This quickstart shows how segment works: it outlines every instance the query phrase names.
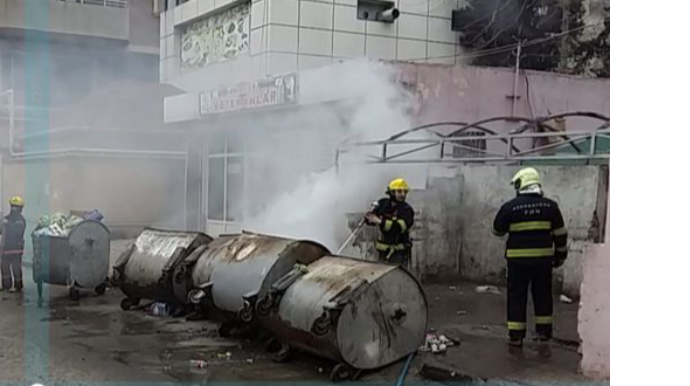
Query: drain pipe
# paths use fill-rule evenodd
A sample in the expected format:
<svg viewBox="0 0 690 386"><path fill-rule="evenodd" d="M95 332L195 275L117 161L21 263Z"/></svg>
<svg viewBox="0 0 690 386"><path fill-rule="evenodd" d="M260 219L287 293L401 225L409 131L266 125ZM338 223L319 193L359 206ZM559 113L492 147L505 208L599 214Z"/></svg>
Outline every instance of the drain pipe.
<svg viewBox="0 0 690 386"><path fill-rule="evenodd" d="M513 89L511 115L513 117L515 117L516 111L516 105L518 97L519 73L520 69L521 51L522 46L521 45L522 41L519 39L517 48L516 59L514 79Z"/></svg>

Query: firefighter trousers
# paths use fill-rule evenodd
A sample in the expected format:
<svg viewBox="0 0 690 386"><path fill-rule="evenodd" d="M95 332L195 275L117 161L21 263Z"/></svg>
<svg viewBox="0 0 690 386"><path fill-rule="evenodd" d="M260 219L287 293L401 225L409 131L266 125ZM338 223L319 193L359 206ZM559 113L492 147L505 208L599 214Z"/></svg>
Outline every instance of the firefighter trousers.
<svg viewBox="0 0 690 386"><path fill-rule="evenodd" d="M553 295L552 290L552 269L553 265L551 261L529 262L509 262L507 269L507 320L509 335L512 340L524 339L526 335L527 308L529 288L531 287L535 318L535 329L540 338L549 340L552 336Z"/></svg>
<svg viewBox="0 0 690 386"><path fill-rule="evenodd" d="M2 289L8 290L12 288L14 283L14 289L20 290L23 288L22 273L22 269L21 265L22 261L22 255L18 254L11 255L3 255L0 259L0 268L2 285Z"/></svg>
<svg viewBox="0 0 690 386"><path fill-rule="evenodd" d="M409 271L410 267L411 249L404 249L391 252L389 251L379 251L379 261L385 263L398 265L402 266Z"/></svg>

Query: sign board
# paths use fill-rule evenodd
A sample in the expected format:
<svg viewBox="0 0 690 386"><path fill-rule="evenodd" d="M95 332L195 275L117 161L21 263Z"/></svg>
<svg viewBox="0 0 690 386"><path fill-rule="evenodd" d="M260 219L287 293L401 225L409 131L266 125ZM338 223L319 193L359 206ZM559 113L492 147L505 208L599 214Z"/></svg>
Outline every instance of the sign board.
<svg viewBox="0 0 690 386"><path fill-rule="evenodd" d="M229 87L207 92L200 93L200 114L203 116L245 110L272 107L297 103L298 83L298 79L296 74L287 74L289 75L275 76L261 81L250 83L244 83Z"/></svg>

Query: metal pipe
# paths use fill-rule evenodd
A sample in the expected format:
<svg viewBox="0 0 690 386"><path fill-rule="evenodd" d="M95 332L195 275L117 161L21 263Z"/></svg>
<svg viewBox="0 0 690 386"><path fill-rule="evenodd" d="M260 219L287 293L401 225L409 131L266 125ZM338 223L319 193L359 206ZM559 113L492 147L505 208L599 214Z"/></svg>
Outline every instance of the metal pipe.
<svg viewBox="0 0 690 386"><path fill-rule="evenodd" d="M516 104L518 96L519 71L520 71L521 50L521 46L522 40L518 41L516 60L514 79L513 89L512 102L511 116L515 116L516 110Z"/></svg>

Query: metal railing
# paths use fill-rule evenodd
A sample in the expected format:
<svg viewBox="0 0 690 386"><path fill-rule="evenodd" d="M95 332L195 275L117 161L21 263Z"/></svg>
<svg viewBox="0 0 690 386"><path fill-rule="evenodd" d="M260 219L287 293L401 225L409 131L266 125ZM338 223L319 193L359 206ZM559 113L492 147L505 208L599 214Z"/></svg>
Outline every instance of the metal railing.
<svg viewBox="0 0 690 386"><path fill-rule="evenodd" d="M76 3L86 5L91 5L104 7L123 8L127 8L127 0L50 0L53 1L58 1L68 3Z"/></svg>
<svg viewBox="0 0 690 386"><path fill-rule="evenodd" d="M346 155L353 155L359 158L366 158L368 163L396 163L400 164L423 163L498 163L543 160L563 161L572 160L598 160L606 163L610 158L610 150L602 150L597 148L599 141L610 140L610 129L586 132L568 132L499 134L487 135L479 137L454 137L411 139L396 139L351 143L338 148L336 154L336 164L345 160ZM526 142L531 144L538 139L549 139L551 143L541 146L530 146L525 150L520 149ZM463 144L475 142L479 139L486 141L486 148L479 149ZM454 149L464 149L463 156L457 156ZM564 151L565 145L570 145L576 150ZM583 148L582 143L587 141L587 146Z"/></svg>

